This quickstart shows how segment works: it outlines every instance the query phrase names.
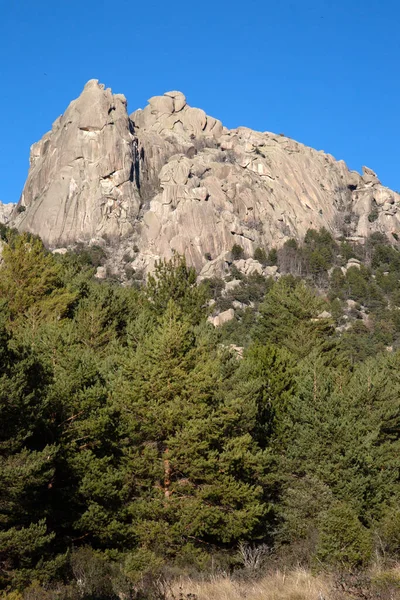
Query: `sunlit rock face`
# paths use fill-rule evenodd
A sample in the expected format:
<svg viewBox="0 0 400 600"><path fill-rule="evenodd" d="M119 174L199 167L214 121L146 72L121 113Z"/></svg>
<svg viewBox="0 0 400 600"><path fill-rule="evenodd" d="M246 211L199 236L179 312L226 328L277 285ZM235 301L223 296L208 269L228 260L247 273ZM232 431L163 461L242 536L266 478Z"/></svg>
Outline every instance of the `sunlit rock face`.
<svg viewBox="0 0 400 600"><path fill-rule="evenodd" d="M19 203L26 210L15 214L14 219L18 228L39 234L45 242L51 246L63 245L100 236L118 237L131 231L139 210L140 200L134 177L135 152L134 139L126 109L126 101L123 95L113 95L110 89L106 89L95 80L91 80L86 85L80 97L71 103L64 114L56 120L50 132L31 148L29 174Z"/></svg>
<svg viewBox="0 0 400 600"><path fill-rule="evenodd" d="M124 96L116 95L94 80L88 82L79 98L71 103L64 115L55 122L51 131L31 148L31 166L20 204L26 210L13 212L13 222L21 229L38 233L50 247L63 247L79 241L101 241L111 247L117 262L125 252L135 247L131 268L148 271L158 258L170 258L174 252L185 254L188 262L205 275L219 273L233 244L242 246L246 257L252 257L255 248L279 246L291 237L301 240L309 228L325 227L335 235L340 235L345 228L348 235L361 240L374 230L390 235L399 230L400 195L382 186L373 171L365 167L362 175L348 169L343 161L337 161L330 155L305 146L287 137L267 132L257 132L244 127L228 131L220 121L188 105L182 92L174 91L151 98L148 105L128 116Z"/></svg>
<svg viewBox="0 0 400 600"><path fill-rule="evenodd" d="M5 224L7 224L10 220L12 214L16 206L15 204L11 203L4 203L0 202L0 223Z"/></svg>

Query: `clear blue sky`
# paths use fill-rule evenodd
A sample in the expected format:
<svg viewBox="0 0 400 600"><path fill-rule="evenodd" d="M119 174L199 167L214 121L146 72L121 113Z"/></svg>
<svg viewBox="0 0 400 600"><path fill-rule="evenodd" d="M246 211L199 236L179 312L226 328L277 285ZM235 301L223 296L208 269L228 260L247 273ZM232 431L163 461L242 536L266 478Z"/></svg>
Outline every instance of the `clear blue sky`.
<svg viewBox="0 0 400 600"><path fill-rule="evenodd" d="M396 0L212 0L178 2L127 0L0 0L0 71L2 92L0 96L1 141L0 148L0 201L18 201L28 170L29 146L47 132L55 119L79 93L88 79L95 78L127 97L130 111L144 106L149 97L174 89L184 91L191 105L201 107L229 127L244 125L260 130L280 132L346 161L350 168L359 170L363 164L376 170L383 183L395 189L400 189L400 3Z"/></svg>

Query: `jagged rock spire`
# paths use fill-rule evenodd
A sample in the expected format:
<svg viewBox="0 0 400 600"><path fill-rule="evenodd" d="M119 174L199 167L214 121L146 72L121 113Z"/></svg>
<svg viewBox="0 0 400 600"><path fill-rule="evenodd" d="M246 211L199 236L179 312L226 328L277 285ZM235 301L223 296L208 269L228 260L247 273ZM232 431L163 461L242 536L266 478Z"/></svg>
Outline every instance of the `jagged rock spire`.
<svg viewBox="0 0 400 600"><path fill-rule="evenodd" d="M140 200L134 180L135 148L124 96L120 94L113 95L110 89L106 89L95 80L90 80L79 97L71 103L64 114L56 120L50 132L31 148L29 175L23 191L20 203L26 210L17 215L15 220L19 228L37 233L51 246L61 245L82 240L88 240L100 236L117 236L130 232L139 210Z"/></svg>

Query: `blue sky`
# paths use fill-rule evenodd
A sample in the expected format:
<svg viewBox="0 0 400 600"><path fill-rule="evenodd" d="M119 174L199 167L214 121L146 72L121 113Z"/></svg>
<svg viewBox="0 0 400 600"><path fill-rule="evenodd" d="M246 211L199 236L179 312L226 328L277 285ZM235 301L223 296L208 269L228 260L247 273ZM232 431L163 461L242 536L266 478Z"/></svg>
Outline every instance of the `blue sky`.
<svg viewBox="0 0 400 600"><path fill-rule="evenodd" d="M400 3L396 0L274 0L211 0L181 2L114 0L0 0L0 67L1 83L0 106L0 201L18 201L28 170L29 146L49 130L53 121L79 93L88 79L95 78L127 97L130 111L144 106L149 97L174 89L184 91L191 105L201 107L229 127L241 125L281 133L345 160L350 168L360 170L364 164L376 170L383 183L400 190L400 34Z"/></svg>

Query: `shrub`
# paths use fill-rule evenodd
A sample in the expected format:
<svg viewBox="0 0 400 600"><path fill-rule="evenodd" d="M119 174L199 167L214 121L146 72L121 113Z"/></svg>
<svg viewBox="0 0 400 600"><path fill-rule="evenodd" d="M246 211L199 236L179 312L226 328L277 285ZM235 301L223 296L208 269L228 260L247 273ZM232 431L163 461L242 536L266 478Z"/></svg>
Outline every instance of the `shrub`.
<svg viewBox="0 0 400 600"><path fill-rule="evenodd" d="M247 222L247 226L250 230L251 229L258 231L260 233L264 232L263 231L263 224L261 220L259 219L252 219Z"/></svg>
<svg viewBox="0 0 400 600"><path fill-rule="evenodd" d="M98 597L112 597L111 571L110 564L106 562L102 556L88 547L83 547L73 552L71 556L71 569L78 589L81 596Z"/></svg>
<svg viewBox="0 0 400 600"><path fill-rule="evenodd" d="M107 256L105 250L101 246L97 245L93 245L87 246L81 243L76 246L74 253L79 257L80 261L84 264L90 265L96 268L103 265Z"/></svg>
<svg viewBox="0 0 400 600"><path fill-rule="evenodd" d="M377 208L375 208L369 213L368 217L368 221L372 223L378 219L379 215Z"/></svg>
<svg viewBox="0 0 400 600"><path fill-rule="evenodd" d="M238 558L241 564L248 570L254 573L262 569L265 565L266 561L269 557L271 553L271 549L265 544L257 545L251 545L247 543L241 542L238 548Z"/></svg>
<svg viewBox="0 0 400 600"><path fill-rule="evenodd" d="M278 261L278 254L276 249L274 248L273 248L269 251L268 256L267 264L271 266L276 266Z"/></svg>
<svg viewBox="0 0 400 600"><path fill-rule="evenodd" d="M259 247L257 247L254 252L254 259L261 263L262 265L266 265L268 260L267 255L265 250Z"/></svg>
<svg viewBox="0 0 400 600"><path fill-rule="evenodd" d="M17 208L17 213L21 213L25 211L26 209L27 208L23 205L19 205Z"/></svg>
<svg viewBox="0 0 400 600"><path fill-rule="evenodd" d="M128 280L133 278L136 272L134 268L129 264L127 265L125 265L124 270L126 276Z"/></svg>
<svg viewBox="0 0 400 600"><path fill-rule="evenodd" d="M379 534L385 548L385 550L394 556L400 556L400 509L396 507L387 509L381 521L379 529Z"/></svg>
<svg viewBox="0 0 400 600"><path fill-rule="evenodd" d="M216 277L212 277L214 278L209 278L202 281L199 285L200 287L205 289L207 299L213 299L215 300L221 296L222 291L225 287L225 283L223 279Z"/></svg>
<svg viewBox="0 0 400 600"><path fill-rule="evenodd" d="M234 260L238 260L244 257L244 251L243 247L237 244L234 244L232 247L231 251L232 259Z"/></svg>
<svg viewBox="0 0 400 600"><path fill-rule="evenodd" d="M317 546L316 558L320 561L329 565L338 567L351 568L364 566L369 562L372 551L372 537L370 531L363 526L354 510L347 504L343 503L339 503L334 505L320 517L319 538Z"/></svg>

